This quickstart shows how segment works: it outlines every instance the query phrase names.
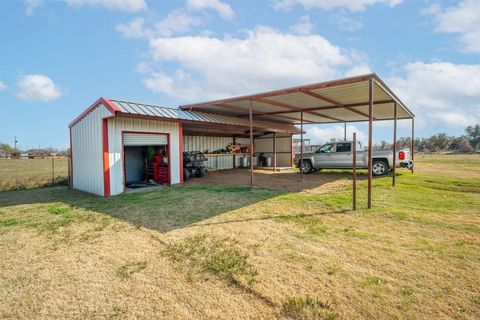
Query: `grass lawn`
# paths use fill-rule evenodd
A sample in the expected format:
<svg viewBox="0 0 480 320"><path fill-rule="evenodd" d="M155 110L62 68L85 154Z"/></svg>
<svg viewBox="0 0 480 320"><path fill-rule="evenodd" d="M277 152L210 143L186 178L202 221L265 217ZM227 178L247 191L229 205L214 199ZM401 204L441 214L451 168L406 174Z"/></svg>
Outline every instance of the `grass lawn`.
<svg viewBox="0 0 480 320"><path fill-rule="evenodd" d="M26 189L41 186L52 182L52 158L46 158L44 159L0 159L0 192L15 189ZM53 172L56 184L68 176L68 159L64 157L54 159L54 172Z"/></svg>
<svg viewBox="0 0 480 320"><path fill-rule="evenodd" d="M148 318L191 319L480 319L480 158L471 156L459 159L418 157L415 175L399 169L398 185L392 189L390 177L374 179L374 210L365 209L366 181L361 181L359 187L359 211L351 212L351 188L344 185L330 193L290 192L230 186L179 186L148 192L135 193L104 199L62 187L57 187L0 193L0 318Z"/></svg>

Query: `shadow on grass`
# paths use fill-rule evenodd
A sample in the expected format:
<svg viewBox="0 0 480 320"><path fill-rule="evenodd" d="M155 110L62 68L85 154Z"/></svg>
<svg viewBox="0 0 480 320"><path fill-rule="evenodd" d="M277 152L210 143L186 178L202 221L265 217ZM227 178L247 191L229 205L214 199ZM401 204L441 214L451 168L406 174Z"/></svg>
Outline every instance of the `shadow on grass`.
<svg viewBox="0 0 480 320"><path fill-rule="evenodd" d="M60 187L43 188L0 193L0 209L12 206L35 204L63 203L75 208L101 213L123 220L131 224L162 232L166 232L191 225L210 218L275 197L288 194L292 195L297 192L321 186L339 179L346 179L352 173L338 172L322 172L306 176L303 182L298 181L293 173L288 176L281 174L268 174L256 173L256 181L260 182L269 180L280 181L280 185L276 189L258 188L251 189L246 186L231 185L237 183L241 185L242 181L237 181L233 177L226 180L224 184L214 182L216 172L207 174L211 179L195 179L193 183L182 186L175 186L149 191L124 194L108 198L103 198L83 192ZM250 220L271 219L276 217L269 216L264 218L253 218ZM223 177L229 176L222 172ZM247 171L242 171L245 176ZM243 221L249 221L248 217Z"/></svg>

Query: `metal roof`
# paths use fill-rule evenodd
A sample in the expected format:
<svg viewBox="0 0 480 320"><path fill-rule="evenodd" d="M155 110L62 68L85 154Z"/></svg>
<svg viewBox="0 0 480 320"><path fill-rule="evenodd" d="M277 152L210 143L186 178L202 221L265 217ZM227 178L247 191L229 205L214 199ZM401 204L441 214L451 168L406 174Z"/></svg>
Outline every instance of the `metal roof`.
<svg viewBox="0 0 480 320"><path fill-rule="evenodd" d="M256 119L294 124L300 124L302 114L304 124L313 124L368 121L369 99L369 92L370 80L373 84L373 120L394 120L394 106L397 105L397 119L413 118L415 116L375 73L361 76L353 77L267 92L238 97L181 106L181 110L195 110L203 112L219 112L237 116L248 116L250 106Z"/></svg>
<svg viewBox="0 0 480 320"><path fill-rule="evenodd" d="M174 120L199 125L206 124L213 124L225 127L249 127L249 119L237 116L227 115L218 113L189 111L164 107L156 105L113 99L108 99L117 109L116 116L131 115L150 118L157 118L167 120ZM253 127L258 130L294 133L300 133L299 129L291 124L268 121L258 119L253 121Z"/></svg>

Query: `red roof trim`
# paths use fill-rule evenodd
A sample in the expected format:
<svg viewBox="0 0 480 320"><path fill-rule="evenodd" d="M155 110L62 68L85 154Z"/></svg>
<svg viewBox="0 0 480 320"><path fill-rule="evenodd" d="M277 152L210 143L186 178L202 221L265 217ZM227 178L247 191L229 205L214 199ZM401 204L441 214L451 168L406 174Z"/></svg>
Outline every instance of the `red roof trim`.
<svg viewBox="0 0 480 320"><path fill-rule="evenodd" d="M106 98L101 97L96 101L88 108L76 118L69 124L69 128L71 128L85 117L97 107L101 104L103 104L110 112L115 117L115 113L120 111L116 105Z"/></svg>

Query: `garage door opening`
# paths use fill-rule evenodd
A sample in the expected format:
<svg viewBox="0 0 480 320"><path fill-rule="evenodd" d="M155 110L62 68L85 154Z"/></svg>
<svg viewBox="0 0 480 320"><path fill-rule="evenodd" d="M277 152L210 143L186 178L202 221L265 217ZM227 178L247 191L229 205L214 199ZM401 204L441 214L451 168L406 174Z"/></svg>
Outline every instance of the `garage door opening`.
<svg viewBox="0 0 480 320"><path fill-rule="evenodd" d="M124 184L126 191L150 187L157 187L171 184L170 169L169 160L170 156L169 147L169 139L168 134L145 133L123 132L124 174Z"/></svg>

